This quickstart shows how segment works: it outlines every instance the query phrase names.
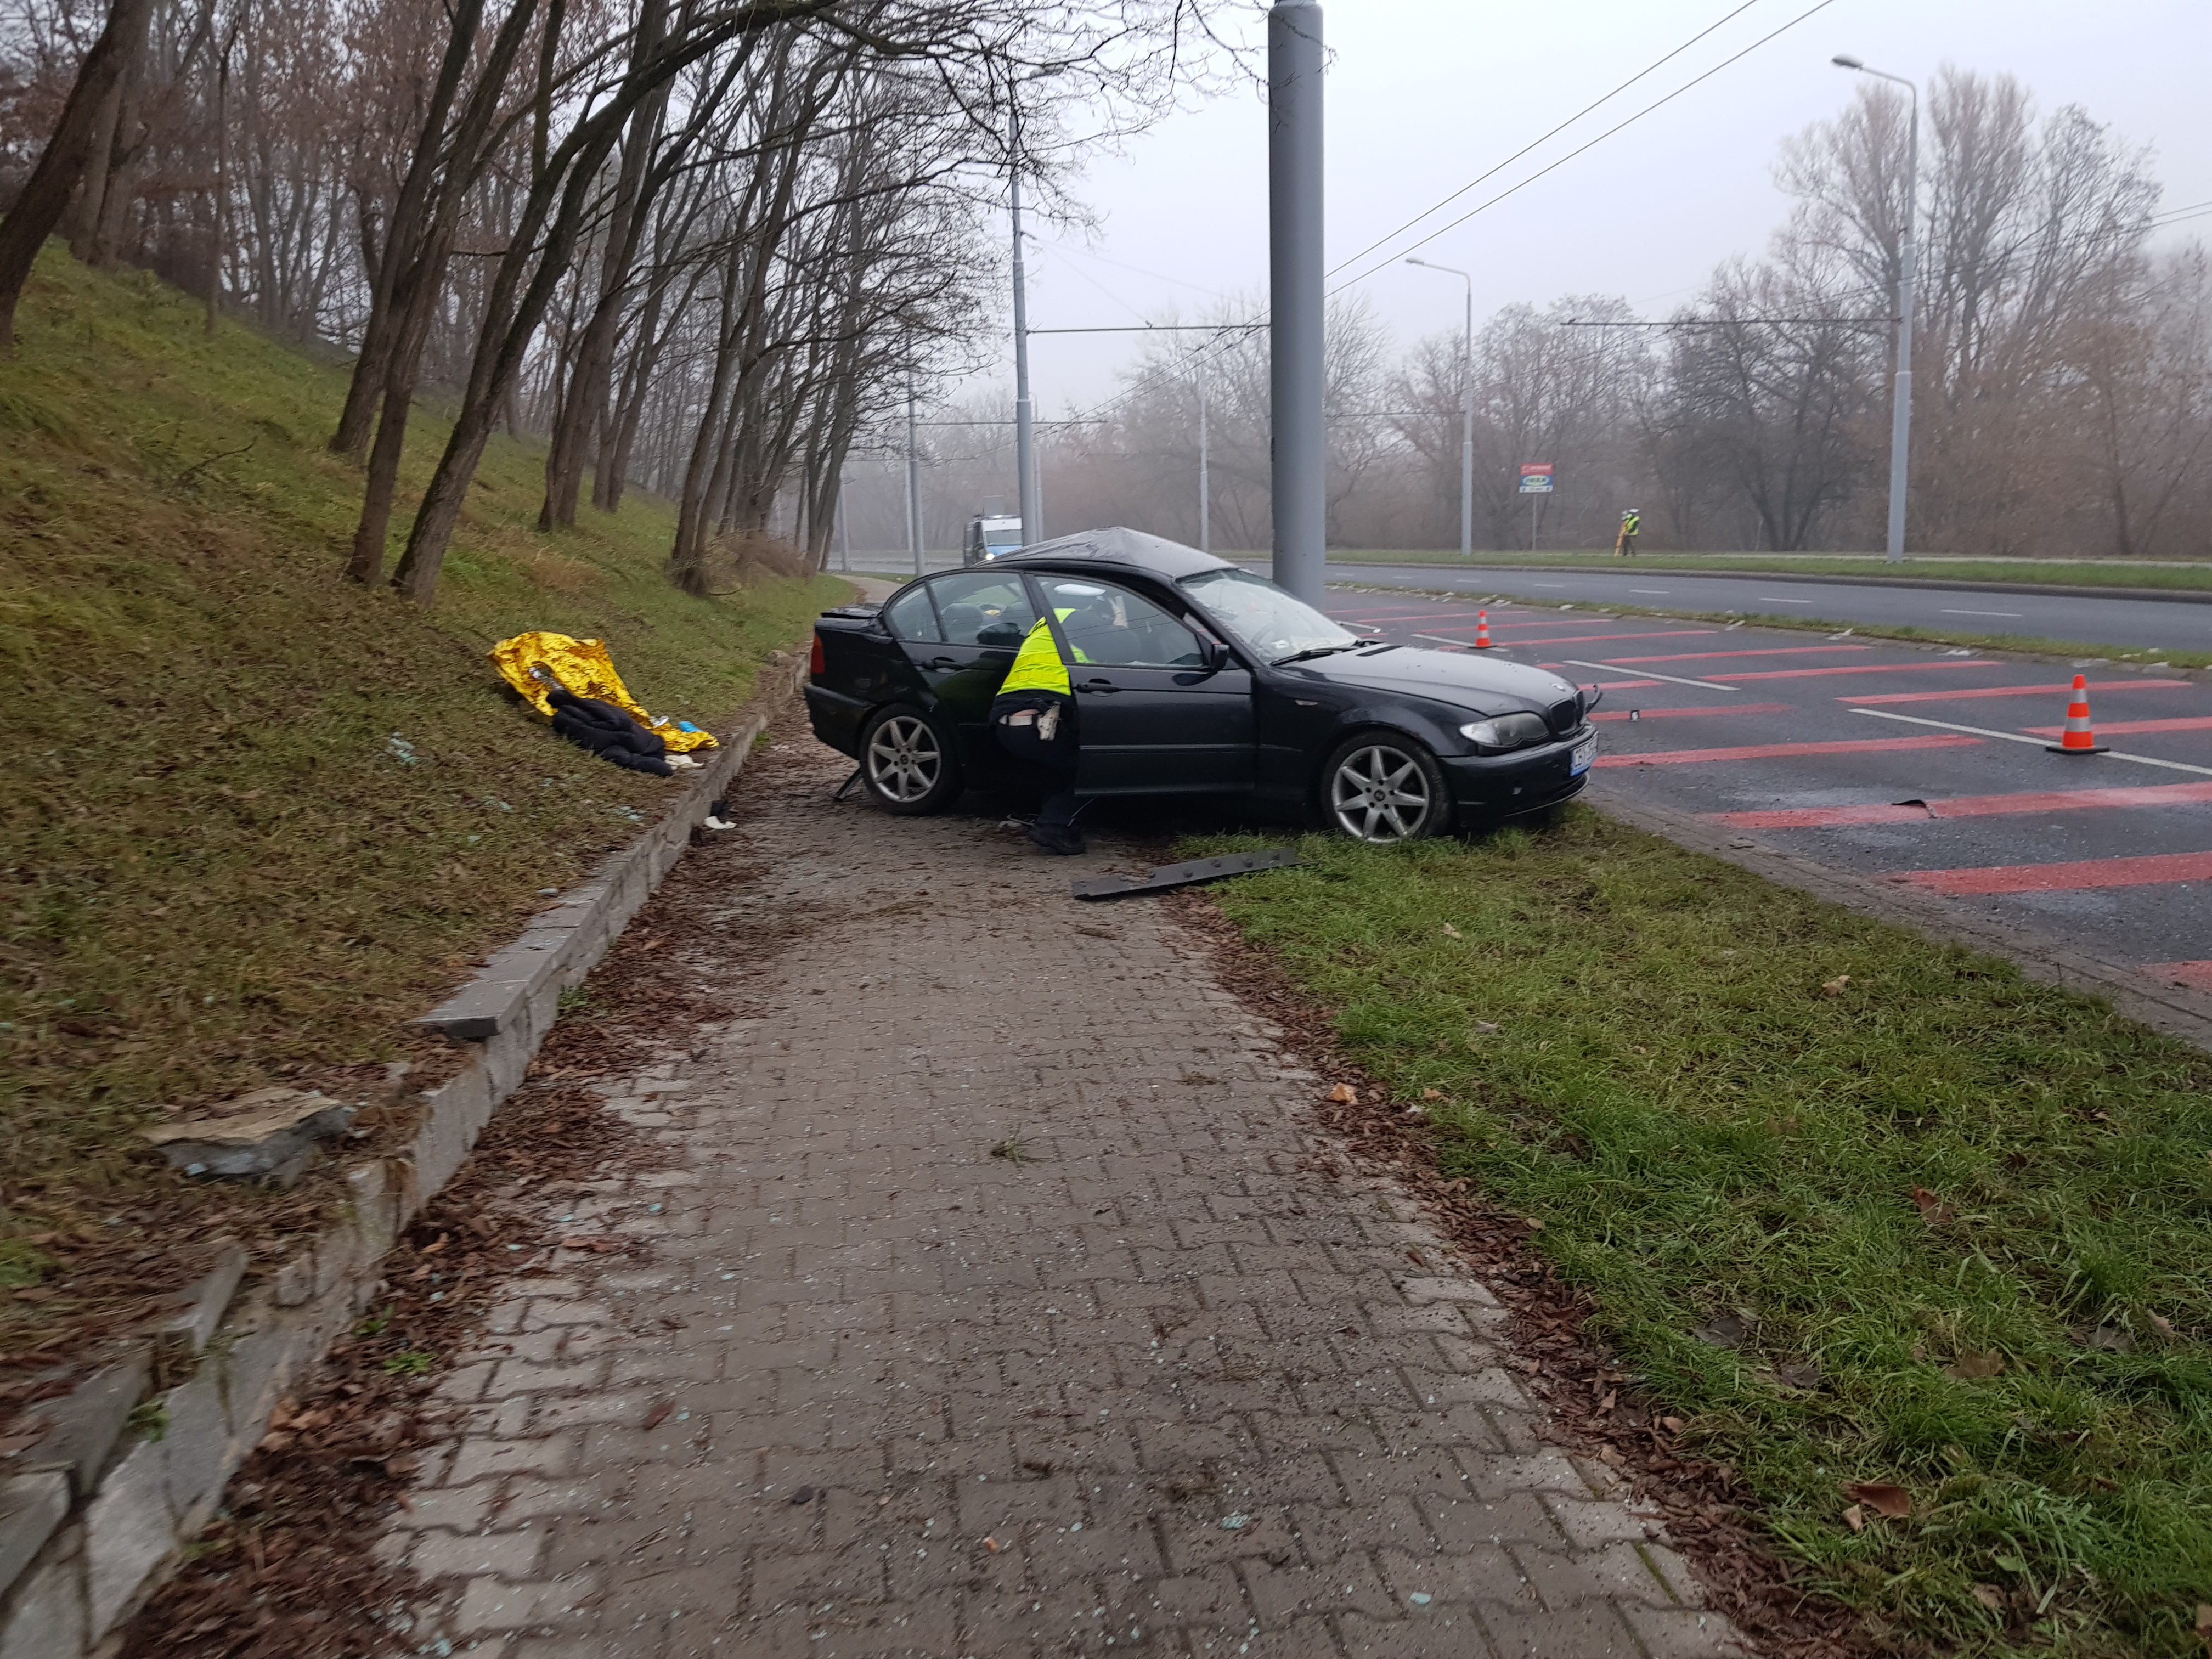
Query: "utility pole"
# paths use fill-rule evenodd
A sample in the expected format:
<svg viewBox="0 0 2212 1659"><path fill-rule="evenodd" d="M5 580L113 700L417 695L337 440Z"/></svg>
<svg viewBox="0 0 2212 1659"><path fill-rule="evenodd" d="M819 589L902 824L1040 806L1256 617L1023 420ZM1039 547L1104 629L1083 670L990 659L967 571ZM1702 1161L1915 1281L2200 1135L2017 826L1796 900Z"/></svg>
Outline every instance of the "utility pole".
<svg viewBox="0 0 2212 1659"><path fill-rule="evenodd" d="M1840 53L1831 59L1836 65L1905 87L1911 95L1906 212L1901 235L1894 371L1887 534L1885 560L1891 563L1903 562L1908 486L1911 403L1911 345L1917 273L1916 223L1917 216L1918 94L1917 83L1906 78L1868 67L1860 58Z"/></svg>
<svg viewBox="0 0 2212 1659"><path fill-rule="evenodd" d="M1199 425L1199 545L1200 552L1210 552L1210 449L1206 391L1202 371L1197 384Z"/></svg>
<svg viewBox="0 0 2212 1659"><path fill-rule="evenodd" d="M1271 490L1273 528L1273 574L1277 583L1311 605L1322 603L1326 582L1327 434L1324 412L1325 366L1323 71L1322 9L1312 0L1275 0L1268 15L1271 338Z"/></svg>
<svg viewBox="0 0 2212 1659"><path fill-rule="evenodd" d="M1034 407L1030 379L1028 330L1026 318L1025 268L1020 184L1020 126L1018 107L1009 115L1010 198L1012 241L1012 271L1016 386L1015 411L1018 507L1024 546L1042 539L1042 511L1034 444Z"/></svg>
<svg viewBox="0 0 2212 1659"><path fill-rule="evenodd" d="M1471 274L1409 255L1406 263L1462 276L1466 288L1462 361L1462 431L1461 481L1461 550L1463 557L1472 558L1474 450L1474 413L1473 295ZM1534 531L1532 501L1532 538Z"/></svg>
<svg viewBox="0 0 2212 1659"><path fill-rule="evenodd" d="M908 535L915 575L925 574L925 567L916 406L911 375L907 386L907 448Z"/></svg>
<svg viewBox="0 0 2212 1659"><path fill-rule="evenodd" d="M844 476L841 473L836 498L836 508L841 570L850 571L849 525L846 509L846 483Z"/></svg>

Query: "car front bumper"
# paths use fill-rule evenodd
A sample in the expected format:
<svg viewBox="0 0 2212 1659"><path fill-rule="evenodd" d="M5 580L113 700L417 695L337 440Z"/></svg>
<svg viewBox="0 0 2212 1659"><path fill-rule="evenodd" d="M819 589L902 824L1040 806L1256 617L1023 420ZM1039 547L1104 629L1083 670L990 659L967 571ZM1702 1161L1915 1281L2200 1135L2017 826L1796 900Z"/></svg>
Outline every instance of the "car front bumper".
<svg viewBox="0 0 2212 1659"><path fill-rule="evenodd" d="M1438 756L1455 806L1466 814L1492 817L1540 810L1577 794L1588 781L1589 769L1573 770L1575 750L1596 740L1594 727L1585 725L1565 739L1505 754L1492 756Z"/></svg>

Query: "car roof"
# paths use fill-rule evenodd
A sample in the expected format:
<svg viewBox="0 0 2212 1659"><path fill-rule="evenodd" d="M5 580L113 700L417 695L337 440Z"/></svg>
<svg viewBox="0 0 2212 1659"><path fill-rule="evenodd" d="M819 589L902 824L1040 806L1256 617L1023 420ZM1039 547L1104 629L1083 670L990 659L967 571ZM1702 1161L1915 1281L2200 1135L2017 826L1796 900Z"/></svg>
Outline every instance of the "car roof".
<svg viewBox="0 0 2212 1659"><path fill-rule="evenodd" d="M1160 537L1117 526L1079 532L1031 544L994 562L1000 565L1093 565L1121 567L1170 581L1210 570L1232 568L1231 562Z"/></svg>

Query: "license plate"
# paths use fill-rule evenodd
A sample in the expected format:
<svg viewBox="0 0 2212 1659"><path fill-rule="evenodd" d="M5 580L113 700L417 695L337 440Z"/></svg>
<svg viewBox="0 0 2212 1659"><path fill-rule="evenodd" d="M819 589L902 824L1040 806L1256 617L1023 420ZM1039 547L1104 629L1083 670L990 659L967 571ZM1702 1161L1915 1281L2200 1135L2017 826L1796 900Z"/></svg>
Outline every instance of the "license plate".
<svg viewBox="0 0 2212 1659"><path fill-rule="evenodd" d="M1589 769L1593 763L1597 747L1597 740L1594 737L1579 744L1571 753L1570 775L1578 775Z"/></svg>

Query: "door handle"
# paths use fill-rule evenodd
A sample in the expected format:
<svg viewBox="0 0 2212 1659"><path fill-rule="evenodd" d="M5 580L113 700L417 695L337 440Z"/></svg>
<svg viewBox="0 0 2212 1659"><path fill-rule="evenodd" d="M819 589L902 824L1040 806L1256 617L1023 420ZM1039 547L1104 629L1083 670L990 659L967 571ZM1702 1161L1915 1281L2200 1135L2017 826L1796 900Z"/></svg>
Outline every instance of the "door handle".
<svg viewBox="0 0 2212 1659"><path fill-rule="evenodd" d="M932 659L924 665L933 670L956 670L963 665L958 660L947 656L940 655Z"/></svg>
<svg viewBox="0 0 2212 1659"><path fill-rule="evenodd" d="M1116 693L1121 689L1109 680L1102 678L1093 678L1085 683L1081 689L1086 692L1103 694Z"/></svg>

